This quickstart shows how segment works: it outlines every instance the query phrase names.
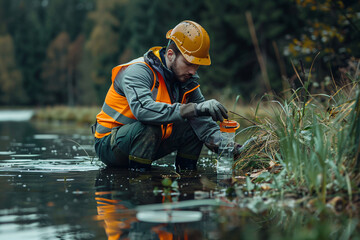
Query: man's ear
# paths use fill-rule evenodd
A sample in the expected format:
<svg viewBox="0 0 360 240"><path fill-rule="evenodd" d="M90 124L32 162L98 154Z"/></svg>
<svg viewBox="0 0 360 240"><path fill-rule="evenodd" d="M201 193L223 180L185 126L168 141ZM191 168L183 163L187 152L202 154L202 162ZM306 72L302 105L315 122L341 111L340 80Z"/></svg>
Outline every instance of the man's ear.
<svg viewBox="0 0 360 240"><path fill-rule="evenodd" d="M173 62L175 60L176 56L175 52L171 49L168 49L167 54L167 56L170 62Z"/></svg>

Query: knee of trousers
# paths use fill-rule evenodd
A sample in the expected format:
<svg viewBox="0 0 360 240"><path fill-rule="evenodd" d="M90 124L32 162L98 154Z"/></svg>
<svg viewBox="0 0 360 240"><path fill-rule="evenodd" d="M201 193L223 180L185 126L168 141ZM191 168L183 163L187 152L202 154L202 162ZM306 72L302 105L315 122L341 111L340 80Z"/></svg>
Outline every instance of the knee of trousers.
<svg viewBox="0 0 360 240"><path fill-rule="evenodd" d="M136 135L139 139L139 137L143 139L142 140L150 139L154 141L161 141L162 133L161 126L151 125L142 124L141 122L141 126L140 126Z"/></svg>
<svg viewBox="0 0 360 240"><path fill-rule="evenodd" d="M136 122L131 124L120 127L115 134L113 143L119 144L123 145L125 140L126 143L130 143L130 144L134 142L141 141L148 138L155 139L161 139L162 134L161 127L159 126L151 125L147 125L140 122Z"/></svg>
<svg viewBox="0 0 360 240"><path fill-rule="evenodd" d="M152 161L154 160L157 151L161 143L162 139L162 131L160 126L148 125L140 123L134 130L133 135L129 143L128 154L139 158L148 159Z"/></svg>

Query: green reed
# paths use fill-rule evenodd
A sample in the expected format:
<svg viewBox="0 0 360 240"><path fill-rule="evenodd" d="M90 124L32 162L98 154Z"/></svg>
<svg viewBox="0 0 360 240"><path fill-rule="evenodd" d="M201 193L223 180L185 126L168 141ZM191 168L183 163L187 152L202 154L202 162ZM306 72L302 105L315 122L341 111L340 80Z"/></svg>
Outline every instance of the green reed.
<svg viewBox="0 0 360 240"><path fill-rule="evenodd" d="M272 175L274 182L282 181L281 188L287 186L292 189L297 189L301 194L317 198L320 202L325 203L328 199L328 194L332 196L337 193L347 196L351 202L354 192L358 193L360 158L360 91L356 74L354 78L348 78L352 80L341 88L336 85L336 91L332 94L311 94L308 89L309 81L286 99L271 100L267 104L271 111L268 118L258 119L255 111L256 127L257 131L252 134L258 140L246 149L238 161L237 165L260 154L269 161L279 162L282 167L282 174Z"/></svg>

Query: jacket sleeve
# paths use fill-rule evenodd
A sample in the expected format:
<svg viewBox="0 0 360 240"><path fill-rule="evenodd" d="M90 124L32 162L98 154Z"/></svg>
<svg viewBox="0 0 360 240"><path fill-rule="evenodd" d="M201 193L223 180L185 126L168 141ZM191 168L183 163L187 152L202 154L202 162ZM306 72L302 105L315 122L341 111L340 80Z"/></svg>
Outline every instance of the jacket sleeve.
<svg viewBox="0 0 360 240"><path fill-rule="evenodd" d="M213 121L211 117L205 116L201 117L198 117L189 119L190 124L195 133L200 140L205 143L206 146L211 150L217 152L218 147L220 143L220 128L218 124L214 121ZM205 99L201 92L200 88L198 88L194 91L193 91L189 97L189 102L198 103L203 102L206 100Z"/></svg>
<svg viewBox="0 0 360 240"><path fill-rule="evenodd" d="M138 120L145 123L159 125L174 122L184 121L180 114L180 103L168 104L154 101L151 90L154 82L153 72L144 63L136 63L128 67L115 78L114 86L116 91L127 98L131 111Z"/></svg>

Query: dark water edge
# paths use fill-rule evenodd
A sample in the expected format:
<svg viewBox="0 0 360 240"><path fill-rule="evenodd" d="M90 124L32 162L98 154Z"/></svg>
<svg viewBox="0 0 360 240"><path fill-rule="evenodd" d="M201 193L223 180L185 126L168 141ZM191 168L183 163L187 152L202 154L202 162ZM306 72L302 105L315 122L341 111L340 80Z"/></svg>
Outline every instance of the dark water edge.
<svg viewBox="0 0 360 240"><path fill-rule="evenodd" d="M359 239L359 221L356 213L352 216L340 214L311 212L292 208L290 199L283 203L257 197L242 198L236 197L226 197L226 182L217 179L214 164L214 157L204 149L197 172L178 175L173 166L174 155L158 161L151 172L142 173L121 169L107 169L95 157L93 146L93 139L88 126L72 124L35 122L0 122L0 188L3 192L0 196L0 239ZM166 177L174 183L166 188L163 181ZM267 207L277 205L285 205L279 208Z"/></svg>

